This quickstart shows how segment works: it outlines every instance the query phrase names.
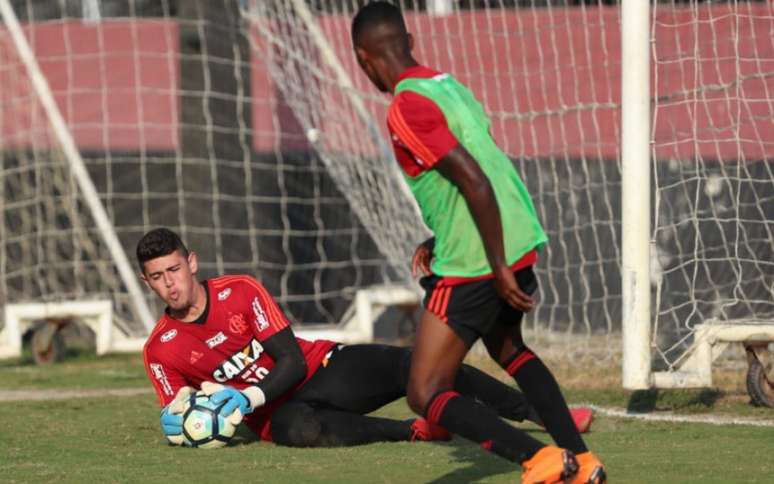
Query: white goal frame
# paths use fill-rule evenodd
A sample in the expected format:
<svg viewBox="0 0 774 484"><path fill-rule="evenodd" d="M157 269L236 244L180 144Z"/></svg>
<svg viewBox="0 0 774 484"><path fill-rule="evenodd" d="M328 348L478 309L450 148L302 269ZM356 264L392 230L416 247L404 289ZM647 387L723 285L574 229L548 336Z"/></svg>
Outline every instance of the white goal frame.
<svg viewBox="0 0 774 484"><path fill-rule="evenodd" d="M82 324L91 329L95 335L97 356L115 352L137 352L141 350L146 338L131 338L116 328L113 322L113 305L111 300L95 300L93 301L71 301L44 303L33 302L13 304L7 304L4 309L5 324L0 333L0 358L19 358L22 353L22 341L24 333L35 324L39 322L62 321L70 321Z"/></svg>
<svg viewBox="0 0 774 484"><path fill-rule="evenodd" d="M341 324L335 327L325 326L317 328L306 325L294 330L297 336L307 339L326 339L346 343L365 343L374 341L374 324L381 314L391 306L402 306L417 307L421 302L421 297L419 292L403 285L380 285L362 289L357 291L352 305L345 315Z"/></svg>
<svg viewBox="0 0 774 484"><path fill-rule="evenodd" d="M651 6L649 0L621 0L622 78L622 233L623 359L622 363L623 387L629 389L707 387L712 385L712 364L731 342L774 342L774 321L722 321L710 320L695 326L693 343L683 355L674 371L653 372L651 360L652 323L651 306L651 283L652 217L650 200L651 140Z"/></svg>

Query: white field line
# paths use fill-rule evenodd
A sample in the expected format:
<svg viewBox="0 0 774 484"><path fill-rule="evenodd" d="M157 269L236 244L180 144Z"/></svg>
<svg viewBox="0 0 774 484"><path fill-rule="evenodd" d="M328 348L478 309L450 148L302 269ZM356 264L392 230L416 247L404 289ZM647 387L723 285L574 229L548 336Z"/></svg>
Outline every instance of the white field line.
<svg viewBox="0 0 774 484"><path fill-rule="evenodd" d="M592 408L595 413L610 417L634 419L646 421L657 422L688 423L698 423L716 425L741 425L763 427L774 427L774 420L769 420L746 417L737 417L713 414L714 415L682 415L669 412L647 413L631 412L621 408L607 407L598 406L593 404L579 404Z"/></svg>
<svg viewBox="0 0 774 484"><path fill-rule="evenodd" d="M606 407L585 403L572 405L575 406L586 406L592 409L597 414L615 418L633 419L654 422L691 423L698 423L716 425L742 425L762 427L774 427L774 420L769 420L746 417L738 417L718 415L680 415L669 412L647 413L630 412L622 408ZM121 389L61 389L39 390L0 390L0 402L62 400L81 398L120 397L154 394L153 390L149 388L125 388Z"/></svg>
<svg viewBox="0 0 774 484"><path fill-rule="evenodd" d="M0 402L27 401L65 400L79 398L120 397L132 396L148 394L153 394L152 388L120 388L118 389L52 389L30 390L0 390Z"/></svg>

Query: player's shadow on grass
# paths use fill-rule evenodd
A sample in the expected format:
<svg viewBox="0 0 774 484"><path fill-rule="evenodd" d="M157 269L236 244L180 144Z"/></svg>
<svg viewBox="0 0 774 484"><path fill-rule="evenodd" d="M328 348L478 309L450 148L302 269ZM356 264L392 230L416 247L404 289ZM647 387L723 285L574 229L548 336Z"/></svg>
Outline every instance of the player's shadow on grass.
<svg viewBox="0 0 774 484"><path fill-rule="evenodd" d="M444 484L475 483L494 475L509 474L517 481L519 480L522 470L518 464L510 462L492 453L485 451L479 446L460 437L455 437L452 441L445 443L434 443L434 445L441 445L454 447L452 455L459 463L466 464L463 468L457 468L444 475L432 480L427 484ZM528 433L535 433L539 439L545 432L539 429L521 428Z"/></svg>
<svg viewBox="0 0 774 484"><path fill-rule="evenodd" d="M641 413L646 413L656 411L674 411L688 408L701 409L711 409L719 399L723 396L723 392L716 389L705 388L696 390L677 390L661 391L654 389L634 391L630 396L627 408L628 412Z"/></svg>
<svg viewBox="0 0 774 484"><path fill-rule="evenodd" d="M260 439L257 435L244 425L238 426L235 434L232 438L228 445L230 447L239 447L250 444L253 444L260 441Z"/></svg>

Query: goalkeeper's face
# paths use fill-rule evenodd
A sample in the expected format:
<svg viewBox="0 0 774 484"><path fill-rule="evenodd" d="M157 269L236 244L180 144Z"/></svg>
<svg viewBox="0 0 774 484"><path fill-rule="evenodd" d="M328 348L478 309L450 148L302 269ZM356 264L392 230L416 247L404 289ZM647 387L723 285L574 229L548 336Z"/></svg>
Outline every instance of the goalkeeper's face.
<svg viewBox="0 0 774 484"><path fill-rule="evenodd" d="M192 252L186 257L178 251L153 259L144 263L144 269L142 277L145 282L164 302L173 312L185 312L195 303L195 290L197 283L195 275L198 267L197 255Z"/></svg>

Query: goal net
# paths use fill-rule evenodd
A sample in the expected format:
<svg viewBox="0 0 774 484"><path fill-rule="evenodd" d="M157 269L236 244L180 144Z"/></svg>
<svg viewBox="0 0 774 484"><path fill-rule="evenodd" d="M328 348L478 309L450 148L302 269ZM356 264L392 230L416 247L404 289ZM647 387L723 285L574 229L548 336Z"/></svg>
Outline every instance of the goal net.
<svg viewBox="0 0 774 484"><path fill-rule="evenodd" d="M415 56L421 62L454 75L477 94L492 117L492 132L498 143L514 161L534 199L540 217L551 239L550 248L541 254L537 269L542 287L539 306L526 323L537 335L550 338L553 348L573 358L593 353L610 358L620 354L620 173L618 161L618 136L620 41L617 8L596 5L573 8L559 2L523 7L507 2L401 2L409 29L415 37ZM353 197L351 203L389 261L407 279L407 261L425 233L420 219L400 201L406 194L393 186L395 161L381 147L389 98L379 93L358 68L350 40L350 22L359 2L329 1L308 2L286 1L252 2L248 15L264 43L272 73L282 93L293 100L292 106L304 127L320 131L317 147L343 193ZM380 135L375 140L368 122L362 119L357 103L361 103L377 122Z"/></svg>
<svg viewBox="0 0 774 484"><path fill-rule="evenodd" d="M144 231L163 224L177 230L200 256L205 278L221 273L250 273L261 279L296 324L336 324L344 318L358 289L389 282L416 288L407 269L414 247L428 235L392 160L384 123L389 98L377 92L357 67L349 37L351 17L362 2L353 0L103 1L42 2L15 0L11 2L124 249L131 261L135 244ZM538 265L541 303L525 324L568 361L587 356L609 364L619 359L622 314L620 125L621 61L620 6L613 2L555 0L401 1L419 61L451 73L472 88L492 117L492 134L521 172L551 240ZM774 205L772 97L774 90L774 15L770 2L698 3L658 2L652 9L653 122L652 141L654 214L652 234L653 350L658 366L674 368L692 339L694 326L709 320L763 320L774 315L771 236ZM130 298L48 123L12 42L0 31L0 210L4 217L0 235L0 304L21 300L85 298L100 294L112 297L131 332L144 334L143 325L132 315ZM152 296L144 299L157 312Z"/></svg>
<svg viewBox="0 0 774 484"><path fill-rule="evenodd" d="M202 278L225 273L245 273L257 276L280 302L291 320L300 324L336 324L342 320L358 289L392 281L395 273L337 187L282 94L271 79L263 52L252 50L250 36L256 33L241 16L238 2L84 1L68 2L10 1L25 37L121 244L135 272L134 249L143 232L162 225L175 229L199 256ZM134 337L147 334L146 322L138 320L132 299L73 175L72 166L41 103L29 73L5 24L0 29L0 306L21 302L112 299L117 323ZM155 315L162 309L147 291L143 299Z"/></svg>
<svg viewBox="0 0 774 484"><path fill-rule="evenodd" d="M680 364L699 324L774 324L774 84L774 4L767 2L727 2L711 5L693 2L683 5L655 4L652 11L653 109L652 150L654 181L651 275L654 288L652 345L657 367L671 371Z"/></svg>
<svg viewBox="0 0 774 484"><path fill-rule="evenodd" d="M605 361L619 358L622 319L620 126L621 64L620 6L615 2L399 1L416 42L415 55L421 62L453 74L477 93L493 119L493 136L515 162L531 193L552 241L539 262L541 304L527 321L537 336L546 335L557 350L570 359L590 356ZM772 111L774 80L774 25L771 2L731 2L719 5L677 1L656 3L652 8L652 50L641 54L653 58L652 125L640 129L652 132L653 211L651 272L653 325L651 347L654 369L675 370L690 352L697 324L762 322L774 316L774 272L771 237L774 202ZM251 2L247 14L260 33L255 43L265 50L271 74L304 128L315 133L317 151L381 250L402 275L422 227L419 219L395 201L405 195L392 184L391 158L380 145L388 98L378 93L358 69L349 37L351 17L362 2L280 0ZM363 108L378 122L381 136L376 136Z"/></svg>

